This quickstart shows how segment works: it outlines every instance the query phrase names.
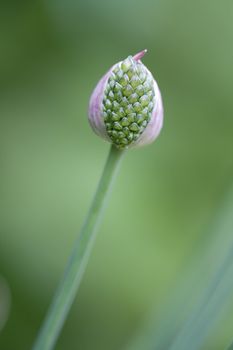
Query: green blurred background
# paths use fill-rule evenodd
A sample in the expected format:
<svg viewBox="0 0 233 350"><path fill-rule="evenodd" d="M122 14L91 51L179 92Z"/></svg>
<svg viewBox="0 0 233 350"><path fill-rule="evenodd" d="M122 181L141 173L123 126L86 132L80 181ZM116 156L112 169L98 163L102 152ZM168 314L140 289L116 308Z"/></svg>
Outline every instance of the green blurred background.
<svg viewBox="0 0 233 350"><path fill-rule="evenodd" d="M153 145L127 153L117 180L78 296L57 345L56 350L122 350L138 332L152 309L154 319L158 322L160 308L174 288L184 266L188 264L194 246L200 246L206 229L221 196L232 176L233 124L233 67L233 2L228 0L142 0L93 1L87 0L1 1L0 22L0 152L1 156L0 185L0 324L4 322L10 291L11 305L8 321L0 332L0 350L25 350L30 349L63 269L71 248L89 205L110 146L94 135L87 122L87 108L89 97L96 83L112 64L143 49L149 49L143 61L153 73L161 89L165 108L165 123L160 137ZM222 350L233 334L233 317L219 327L205 349ZM203 272L202 283L207 278Z"/></svg>

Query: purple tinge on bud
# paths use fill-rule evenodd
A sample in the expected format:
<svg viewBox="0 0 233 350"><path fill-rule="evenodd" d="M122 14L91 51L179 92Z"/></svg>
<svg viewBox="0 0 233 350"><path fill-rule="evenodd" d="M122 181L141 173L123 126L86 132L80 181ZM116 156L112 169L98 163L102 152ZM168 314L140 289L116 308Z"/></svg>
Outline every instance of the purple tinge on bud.
<svg viewBox="0 0 233 350"><path fill-rule="evenodd" d="M142 146L153 142L159 134L163 123L163 107L161 95L157 84L151 73L143 64L141 60L147 50L140 52L133 57L131 56L113 66L102 78L97 85L92 94L89 105L89 122L95 133L122 149Z"/></svg>

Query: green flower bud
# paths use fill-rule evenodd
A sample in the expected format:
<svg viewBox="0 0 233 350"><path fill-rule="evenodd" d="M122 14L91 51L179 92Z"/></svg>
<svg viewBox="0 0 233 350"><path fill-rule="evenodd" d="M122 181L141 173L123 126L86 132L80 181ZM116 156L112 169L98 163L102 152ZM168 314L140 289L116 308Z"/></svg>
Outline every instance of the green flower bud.
<svg viewBox="0 0 233 350"><path fill-rule="evenodd" d="M156 82L148 69L144 66L140 60L147 51L142 51L133 57L131 56L113 66L110 70L100 81L91 96L89 110L89 121L94 131L101 136L121 149L143 145L152 142L158 135L162 126L163 118L163 109L161 95Z"/></svg>

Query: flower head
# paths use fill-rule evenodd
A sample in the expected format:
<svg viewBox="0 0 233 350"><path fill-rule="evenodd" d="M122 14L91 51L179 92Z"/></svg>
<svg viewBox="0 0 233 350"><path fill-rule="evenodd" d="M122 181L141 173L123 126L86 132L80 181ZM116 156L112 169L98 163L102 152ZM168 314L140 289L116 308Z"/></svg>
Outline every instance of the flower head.
<svg viewBox="0 0 233 350"><path fill-rule="evenodd" d="M145 49L134 56L130 56L124 60L114 65L101 79L94 90L90 100L89 109L89 122L95 133L122 149L145 145L152 142L158 135L161 129L163 121L163 108L161 95L158 86L151 73L141 61L146 51Z"/></svg>

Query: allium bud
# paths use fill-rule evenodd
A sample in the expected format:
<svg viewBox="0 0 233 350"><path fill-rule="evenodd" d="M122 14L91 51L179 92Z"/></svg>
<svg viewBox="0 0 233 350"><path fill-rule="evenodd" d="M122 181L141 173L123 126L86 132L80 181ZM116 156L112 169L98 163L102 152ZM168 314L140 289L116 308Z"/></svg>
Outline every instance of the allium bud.
<svg viewBox="0 0 233 350"><path fill-rule="evenodd" d="M131 56L113 66L101 79L94 90L90 100L89 109L89 122L95 133L122 149L145 145L151 143L158 135L161 129L163 122L163 108L161 95L158 86L151 73L140 60L145 55L146 49L133 57Z"/></svg>

